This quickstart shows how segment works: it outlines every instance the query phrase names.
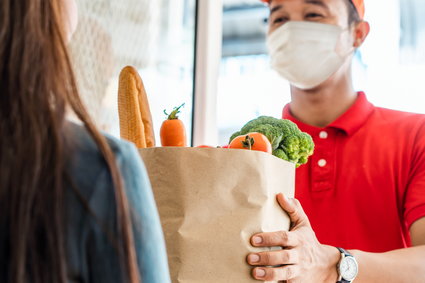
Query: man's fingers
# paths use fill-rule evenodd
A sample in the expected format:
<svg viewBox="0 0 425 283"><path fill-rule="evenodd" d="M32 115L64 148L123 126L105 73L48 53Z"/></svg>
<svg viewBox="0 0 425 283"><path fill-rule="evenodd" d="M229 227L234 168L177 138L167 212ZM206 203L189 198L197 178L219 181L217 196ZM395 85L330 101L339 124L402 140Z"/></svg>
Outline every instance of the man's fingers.
<svg viewBox="0 0 425 283"><path fill-rule="evenodd" d="M293 247L297 246L299 241L298 240L297 234L293 232L283 231L279 231L277 232L261 233L254 235L251 239L251 243L253 246L260 247L271 247L275 246L284 247Z"/></svg>
<svg viewBox="0 0 425 283"><path fill-rule="evenodd" d="M281 193L277 195L277 200L282 209L287 212L293 224L296 225L303 223L310 225L309 222L308 218L305 213L300 203L297 199L290 199L286 197L282 194Z"/></svg>
<svg viewBox="0 0 425 283"><path fill-rule="evenodd" d="M289 250L280 250L267 252L253 253L247 256L247 260L250 265L259 266L276 266L281 265L296 264L299 262L298 257L298 252L293 249Z"/></svg>
<svg viewBox="0 0 425 283"><path fill-rule="evenodd" d="M252 274L255 279L263 281L273 281L290 280L299 277L300 273L300 269L298 265L287 265L287 266L275 268L268 268L260 267L254 268Z"/></svg>

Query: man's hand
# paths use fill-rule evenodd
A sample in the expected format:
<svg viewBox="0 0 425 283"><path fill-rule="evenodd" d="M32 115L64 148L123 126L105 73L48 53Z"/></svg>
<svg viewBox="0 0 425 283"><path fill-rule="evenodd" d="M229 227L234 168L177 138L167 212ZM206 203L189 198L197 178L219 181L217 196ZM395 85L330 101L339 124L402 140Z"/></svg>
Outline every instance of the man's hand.
<svg viewBox="0 0 425 283"><path fill-rule="evenodd" d="M251 239L251 244L256 247L282 247L282 250L249 254L247 258L249 264L257 267L253 269L253 275L255 279L265 281L276 281L285 280L288 282L330 282L335 283L337 279L336 265L340 258L340 253L336 248L328 246L322 245L318 241L309 221L298 200L285 198L283 194L279 194L276 199L280 205L288 214L291 220L291 228L289 232L285 231L281 231L272 233L262 233L254 235ZM267 266L278 266L273 268Z"/></svg>

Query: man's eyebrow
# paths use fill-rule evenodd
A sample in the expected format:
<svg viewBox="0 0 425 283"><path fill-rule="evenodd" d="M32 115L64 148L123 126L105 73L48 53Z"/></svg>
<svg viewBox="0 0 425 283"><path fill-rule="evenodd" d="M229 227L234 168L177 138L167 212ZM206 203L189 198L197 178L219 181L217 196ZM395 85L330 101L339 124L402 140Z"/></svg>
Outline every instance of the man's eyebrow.
<svg viewBox="0 0 425 283"><path fill-rule="evenodd" d="M271 15L275 12L276 12L282 8L283 8L283 5L278 5L276 6L270 10L270 15Z"/></svg>
<svg viewBox="0 0 425 283"><path fill-rule="evenodd" d="M311 4L315 5L320 6L328 10L329 10L329 8L327 4L320 0L305 0L303 1L307 4Z"/></svg>
<svg viewBox="0 0 425 283"><path fill-rule="evenodd" d="M316 5L324 8L328 10L329 10L329 8L327 4L320 0L304 0L305 3L308 4ZM271 15L279 10L283 8L283 5L278 5L276 6L270 10L270 15Z"/></svg>

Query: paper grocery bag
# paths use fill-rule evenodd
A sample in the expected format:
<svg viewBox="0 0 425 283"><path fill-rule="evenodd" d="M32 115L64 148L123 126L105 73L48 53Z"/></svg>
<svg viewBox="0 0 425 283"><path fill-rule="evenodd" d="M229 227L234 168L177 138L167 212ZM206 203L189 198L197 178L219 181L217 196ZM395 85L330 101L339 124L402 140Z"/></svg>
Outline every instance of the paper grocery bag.
<svg viewBox="0 0 425 283"><path fill-rule="evenodd" d="M197 148L151 148L139 150L145 163L151 181L165 236L172 281L176 283L231 283L258 282L251 277L251 269L246 262L247 253L263 251L250 245L250 237L255 233L288 230L290 224L288 216L279 206L276 200L276 194L281 192L290 197L294 195L295 168L293 164L277 158L267 153L243 150Z"/></svg>

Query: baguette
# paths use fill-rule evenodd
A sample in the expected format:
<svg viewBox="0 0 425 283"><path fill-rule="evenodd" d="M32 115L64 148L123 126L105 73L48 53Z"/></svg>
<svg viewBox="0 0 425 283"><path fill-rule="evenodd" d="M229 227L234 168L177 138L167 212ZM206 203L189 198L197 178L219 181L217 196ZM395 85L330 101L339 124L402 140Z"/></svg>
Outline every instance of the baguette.
<svg viewBox="0 0 425 283"><path fill-rule="evenodd" d="M144 86L143 81L137 71L133 69L135 73L139 95L138 94L140 111L144 127L144 131L145 135L146 145L148 148L153 147L155 147L155 138L151 113L148 99L146 91Z"/></svg>
<svg viewBox="0 0 425 283"><path fill-rule="evenodd" d="M120 137L134 143L137 148L147 148L146 142L144 125L142 119L139 103L140 103L139 97L138 82L135 70L131 67L126 67L120 72L118 94L118 107L120 126Z"/></svg>

